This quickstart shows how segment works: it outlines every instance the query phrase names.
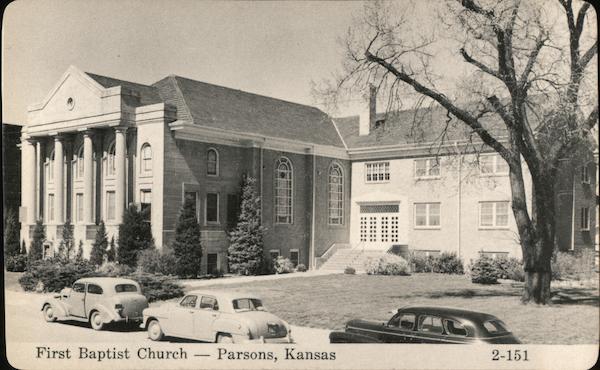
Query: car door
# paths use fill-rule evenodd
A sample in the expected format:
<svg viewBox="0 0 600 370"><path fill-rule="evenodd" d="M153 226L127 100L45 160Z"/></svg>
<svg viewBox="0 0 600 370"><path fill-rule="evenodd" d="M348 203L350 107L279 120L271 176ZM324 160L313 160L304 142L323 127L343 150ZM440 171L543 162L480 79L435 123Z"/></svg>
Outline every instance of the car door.
<svg viewBox="0 0 600 370"><path fill-rule="evenodd" d="M212 296L203 296L201 298L199 309L194 316L194 327L195 337L201 340L210 341L214 341L214 335L213 324L220 314L219 311L219 305L217 299Z"/></svg>
<svg viewBox="0 0 600 370"><path fill-rule="evenodd" d="M193 294L185 296L178 305L174 307L170 314L169 323L169 328L173 335L188 338L195 338L194 333L194 314L197 312L198 296Z"/></svg>
<svg viewBox="0 0 600 370"><path fill-rule="evenodd" d="M387 343L411 343L415 342L415 331L414 333L416 319L416 315L414 313L405 312L396 314L387 324L379 339Z"/></svg>
<svg viewBox="0 0 600 370"><path fill-rule="evenodd" d="M431 315L420 315L418 321L417 332L417 336L416 341L420 343L436 343L434 344L446 343L444 336L444 330L441 318L437 316Z"/></svg>
<svg viewBox="0 0 600 370"><path fill-rule="evenodd" d="M85 308L85 312L88 316L91 309L99 304L103 300L103 296L104 292L102 287L96 284L88 283L87 286L85 298L85 302L84 306Z"/></svg>
<svg viewBox="0 0 600 370"><path fill-rule="evenodd" d="M71 292L67 300L69 308L69 314L73 316L82 317L86 317L85 312L85 283L74 282Z"/></svg>

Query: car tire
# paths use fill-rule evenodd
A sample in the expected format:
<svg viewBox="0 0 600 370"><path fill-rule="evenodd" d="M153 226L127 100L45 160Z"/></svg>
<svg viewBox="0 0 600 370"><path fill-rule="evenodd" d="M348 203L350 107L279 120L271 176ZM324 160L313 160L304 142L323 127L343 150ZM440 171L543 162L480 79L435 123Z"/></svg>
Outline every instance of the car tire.
<svg viewBox="0 0 600 370"><path fill-rule="evenodd" d="M104 325L104 323L102 319L102 315L97 311L93 311L90 316L90 317L89 321L91 326L94 330L99 331L103 329Z"/></svg>
<svg viewBox="0 0 600 370"><path fill-rule="evenodd" d="M44 306L43 313L44 318L46 322L55 322L57 319L57 317L55 316L53 307L49 304L48 304Z"/></svg>
<svg viewBox="0 0 600 370"><path fill-rule="evenodd" d="M150 321L147 327L148 336L151 340L156 341L160 341L163 339L164 335L162 329L158 320L154 319L154 320Z"/></svg>
<svg viewBox="0 0 600 370"><path fill-rule="evenodd" d="M228 334L219 334L217 337L217 343L221 343L226 344L234 343L233 340L232 336Z"/></svg>

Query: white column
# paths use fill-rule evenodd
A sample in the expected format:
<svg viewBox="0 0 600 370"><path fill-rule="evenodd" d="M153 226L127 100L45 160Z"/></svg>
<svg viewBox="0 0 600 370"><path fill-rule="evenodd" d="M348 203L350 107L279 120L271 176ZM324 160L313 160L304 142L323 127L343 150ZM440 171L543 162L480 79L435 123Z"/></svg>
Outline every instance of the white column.
<svg viewBox="0 0 600 370"><path fill-rule="evenodd" d="M35 171L36 167L35 158L36 160L35 146L34 142L27 140L22 140L21 152L22 158L22 176L21 180L22 188L22 206L25 207L26 215L25 219L27 224L31 225L35 224L36 219L36 215L35 211L36 203L35 199L36 195L36 191L35 182L31 180L35 177Z"/></svg>
<svg viewBox="0 0 600 370"><path fill-rule="evenodd" d="M126 149L126 127L117 127L115 130L115 181L116 179L115 188L115 217L116 223L121 223L125 205L126 177L125 155Z"/></svg>
<svg viewBox="0 0 600 370"><path fill-rule="evenodd" d="M54 161L54 192L55 196L54 209L54 220L56 224L64 224L64 176L63 172L64 166L63 137L56 135L54 144L55 146L54 152L55 156Z"/></svg>
<svg viewBox="0 0 600 370"><path fill-rule="evenodd" d="M83 160L84 170L84 191L83 196L84 224L93 224L93 197L94 193L93 184L93 152L92 133L88 131L83 132L83 144L84 156Z"/></svg>
<svg viewBox="0 0 600 370"><path fill-rule="evenodd" d="M41 206L42 202L41 193L42 186L41 182L42 178L41 173L42 167L41 163L42 153L42 144L40 140L37 140L35 150L35 172L34 177L35 177L34 181L35 185L35 218L37 219L42 218L41 214L42 210Z"/></svg>

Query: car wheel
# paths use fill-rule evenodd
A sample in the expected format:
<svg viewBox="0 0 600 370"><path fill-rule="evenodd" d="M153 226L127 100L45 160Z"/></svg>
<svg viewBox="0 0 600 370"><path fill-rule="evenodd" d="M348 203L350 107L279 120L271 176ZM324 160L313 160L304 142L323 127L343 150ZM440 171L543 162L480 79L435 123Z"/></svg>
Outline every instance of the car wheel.
<svg viewBox="0 0 600 370"><path fill-rule="evenodd" d="M217 337L217 343L225 343L223 344L233 343L233 338L228 334L219 334Z"/></svg>
<svg viewBox="0 0 600 370"><path fill-rule="evenodd" d="M148 335L151 340L155 341L159 341L163 339L164 335L162 329L158 320L153 320L148 324L147 329Z"/></svg>
<svg viewBox="0 0 600 370"><path fill-rule="evenodd" d="M48 304L44 307L43 314L46 322L53 322L57 320L57 319L54 313L53 307L49 304Z"/></svg>
<svg viewBox="0 0 600 370"><path fill-rule="evenodd" d="M93 311L90 317L90 324L93 329L98 331L103 329L104 325L104 323L102 319L102 315L97 311Z"/></svg>

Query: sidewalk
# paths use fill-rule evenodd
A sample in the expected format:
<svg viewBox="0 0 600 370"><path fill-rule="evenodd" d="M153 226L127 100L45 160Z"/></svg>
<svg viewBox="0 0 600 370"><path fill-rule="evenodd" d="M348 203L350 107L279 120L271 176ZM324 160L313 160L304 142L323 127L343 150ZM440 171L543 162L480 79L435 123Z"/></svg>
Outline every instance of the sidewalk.
<svg viewBox="0 0 600 370"><path fill-rule="evenodd" d="M226 276L222 278L206 279L181 279L177 281L183 285L186 290L201 287L213 285L224 285L251 282L266 281L273 280L319 276L333 274L338 274L341 272L334 271L314 270L316 271L299 272L280 274L267 275L249 276Z"/></svg>

